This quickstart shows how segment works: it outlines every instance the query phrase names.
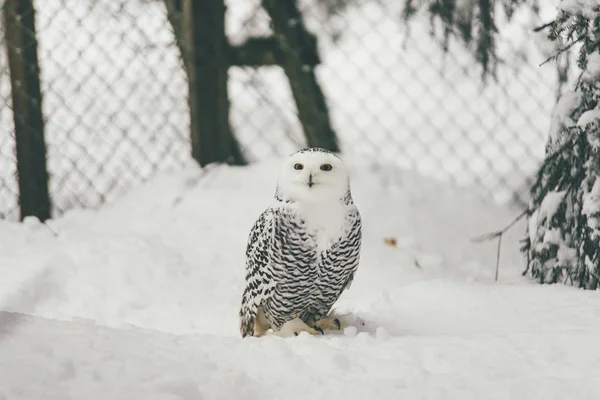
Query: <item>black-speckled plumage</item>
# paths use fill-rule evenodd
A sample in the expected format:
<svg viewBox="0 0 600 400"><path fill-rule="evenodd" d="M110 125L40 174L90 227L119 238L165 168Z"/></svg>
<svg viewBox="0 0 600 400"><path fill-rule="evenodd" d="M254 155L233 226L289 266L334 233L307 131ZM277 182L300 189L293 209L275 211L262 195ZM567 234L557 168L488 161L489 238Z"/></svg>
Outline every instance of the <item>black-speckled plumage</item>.
<svg viewBox="0 0 600 400"><path fill-rule="evenodd" d="M290 200L278 188L275 204L260 215L250 232L246 253L246 285L242 298L242 306L240 312L242 336L254 335L254 326L259 306L264 311L264 315L272 328L276 331L286 322L298 317L305 322L316 321L327 315L341 294L350 284L358 267L361 239L361 220L359 212L352 200L349 184L345 183L348 189L333 202L328 201L326 205L340 215L338 231L336 226L326 241L321 238L322 232L329 229L327 219L315 229L315 217L305 211L301 201ZM316 202L310 206L318 208L320 203ZM317 217L318 223L323 222Z"/></svg>

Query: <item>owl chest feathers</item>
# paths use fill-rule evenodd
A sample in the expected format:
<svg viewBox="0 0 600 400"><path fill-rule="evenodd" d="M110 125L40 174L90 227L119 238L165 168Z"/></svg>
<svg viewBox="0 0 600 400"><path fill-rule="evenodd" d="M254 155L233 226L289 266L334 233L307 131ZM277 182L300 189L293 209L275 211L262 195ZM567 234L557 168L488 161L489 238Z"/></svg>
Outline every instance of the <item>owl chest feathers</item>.
<svg viewBox="0 0 600 400"><path fill-rule="evenodd" d="M352 271L353 265L345 260L346 254L344 248L352 245L344 241L348 236L348 231L354 225L351 217L355 211L354 206L338 202L332 204L322 203L318 204L300 204L287 205L279 209L274 247L277 251L271 259L276 289L272 299L266 307L267 316L280 323L289 317L307 314L325 315L337 298ZM285 304L285 307L276 308L275 304Z"/></svg>
<svg viewBox="0 0 600 400"><path fill-rule="evenodd" d="M293 208L296 220L302 227L307 236L306 244L313 248L318 257L324 252L331 248L334 243L338 242L345 233L347 225L348 206L337 202L333 203L301 204Z"/></svg>

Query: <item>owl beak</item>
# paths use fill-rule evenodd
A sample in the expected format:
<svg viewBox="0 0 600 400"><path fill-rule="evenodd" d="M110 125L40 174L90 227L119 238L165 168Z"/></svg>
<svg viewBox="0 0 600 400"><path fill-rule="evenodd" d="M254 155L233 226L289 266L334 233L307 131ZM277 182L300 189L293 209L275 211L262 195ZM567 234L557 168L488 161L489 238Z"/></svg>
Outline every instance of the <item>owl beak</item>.
<svg viewBox="0 0 600 400"><path fill-rule="evenodd" d="M311 174L309 175L308 186L311 187L312 187L314 183L313 182L313 175Z"/></svg>

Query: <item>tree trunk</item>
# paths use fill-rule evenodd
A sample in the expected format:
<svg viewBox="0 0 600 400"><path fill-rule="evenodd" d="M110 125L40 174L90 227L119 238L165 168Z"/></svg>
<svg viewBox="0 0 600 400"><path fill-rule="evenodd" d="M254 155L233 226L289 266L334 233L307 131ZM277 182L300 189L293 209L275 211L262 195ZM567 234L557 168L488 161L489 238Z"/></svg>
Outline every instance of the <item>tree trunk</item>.
<svg viewBox="0 0 600 400"><path fill-rule="evenodd" d="M318 83L312 66L319 63L318 51L315 37L308 32L304 25L301 14L295 0L263 0L262 4L270 16L275 34L284 56L282 66L288 78L297 107L300 121L303 127L307 141L308 147L319 147L338 152L339 148L336 135L331 126L326 101Z"/></svg>
<svg viewBox="0 0 600 400"><path fill-rule="evenodd" d="M238 164L243 163L243 158L228 123L229 102L227 96L227 68L233 65L257 67L269 65L281 65L288 77L308 146L319 147L338 152L339 148L336 135L331 126L327 105L313 69L319 62L316 40L305 28L295 0L263 0L263 5L272 18L275 34L271 37L249 38L245 43L235 46L230 45L225 35L224 24L225 5L222 0L207 0L195 2L191 0L164 0L168 10L168 18L173 28L177 44L181 52L190 86L190 101L193 156L204 166L210 159L204 150L219 154L211 149L222 141L222 148L229 149L222 155ZM222 156L215 161L224 161Z"/></svg>
<svg viewBox="0 0 600 400"><path fill-rule="evenodd" d="M201 1L187 0L165 0L170 21L174 29L176 40L181 52L188 79L192 153L192 157L202 166L215 162L223 162L240 165L246 163L230 127L229 118L229 104L227 82L229 63L228 57L229 47L225 32L225 9L224 0L205 0Z"/></svg>
<svg viewBox="0 0 600 400"><path fill-rule="evenodd" d="M32 0L7 0L4 6L4 18L6 26L6 42L12 91L12 102L15 133L19 191L20 214L22 219L26 216L35 216L43 222L50 217L50 201L48 187L48 175L46 167L46 150L44 136L44 123L41 106L42 104L35 24L35 14Z"/></svg>

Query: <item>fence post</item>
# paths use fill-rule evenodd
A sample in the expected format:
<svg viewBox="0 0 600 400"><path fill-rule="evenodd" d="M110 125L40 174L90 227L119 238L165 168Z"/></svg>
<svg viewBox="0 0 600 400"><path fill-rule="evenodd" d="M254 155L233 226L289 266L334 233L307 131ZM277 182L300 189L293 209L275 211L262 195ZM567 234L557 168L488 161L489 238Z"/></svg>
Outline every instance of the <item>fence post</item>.
<svg viewBox="0 0 600 400"><path fill-rule="evenodd" d="M15 132L19 191L20 214L22 219L26 216L37 216L42 222L50 217L50 203L48 187L48 175L46 167L46 150L44 136L44 123L41 106L42 102L40 84L40 75L37 52L37 44L33 0L6 0L4 7L4 17L6 28L5 35L12 92L12 101Z"/></svg>
<svg viewBox="0 0 600 400"><path fill-rule="evenodd" d="M229 104L227 83L229 66L228 53L229 48L225 30L225 7L224 0L184 0L182 30L187 53L183 58L188 61L186 67L188 77L192 151L192 156L202 166L215 162L226 162L230 164L244 164L245 162L237 142L231 130L229 119Z"/></svg>
<svg viewBox="0 0 600 400"><path fill-rule="evenodd" d="M321 147L333 151L339 151L337 137L331 125L326 101L315 75L314 66L320 62L318 52L316 38L308 32L304 24L301 13L297 6L296 0L262 0L262 5L267 11L271 19L275 35L279 41L283 55L282 67L289 80L293 96L295 100L301 124L302 124L309 147Z"/></svg>

